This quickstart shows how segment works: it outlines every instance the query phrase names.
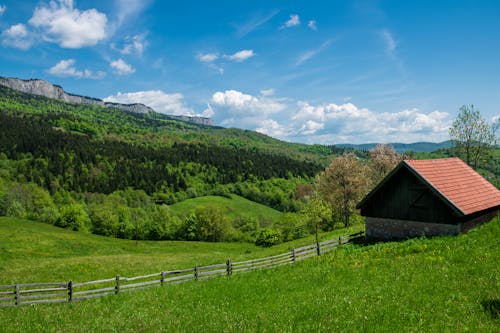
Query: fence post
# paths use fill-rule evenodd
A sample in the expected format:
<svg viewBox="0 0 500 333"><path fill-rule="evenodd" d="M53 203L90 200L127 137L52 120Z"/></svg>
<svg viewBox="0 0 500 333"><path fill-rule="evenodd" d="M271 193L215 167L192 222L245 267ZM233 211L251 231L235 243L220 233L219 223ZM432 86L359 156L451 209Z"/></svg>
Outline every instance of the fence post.
<svg viewBox="0 0 500 333"><path fill-rule="evenodd" d="M228 258L226 264L226 271L227 275L232 275L232 262L230 258Z"/></svg>
<svg viewBox="0 0 500 333"><path fill-rule="evenodd" d="M116 278L115 293L116 294L118 294L120 289L120 275L117 275Z"/></svg>
<svg viewBox="0 0 500 333"><path fill-rule="evenodd" d="M198 280L199 278L199 270L198 266L195 266L194 269L194 276L195 280Z"/></svg>
<svg viewBox="0 0 500 333"><path fill-rule="evenodd" d="M320 256L321 254L320 247L320 243L318 242L316 242L317 255Z"/></svg>
<svg viewBox="0 0 500 333"><path fill-rule="evenodd" d="M342 245L342 238L340 235L338 239L339 245Z"/></svg>
<svg viewBox="0 0 500 333"><path fill-rule="evenodd" d="M160 279L161 286L163 286L165 281L165 275L166 275L164 271L162 271L161 274L161 281Z"/></svg>
<svg viewBox="0 0 500 333"><path fill-rule="evenodd" d="M20 289L19 285L16 284L15 287L15 305L20 305L21 301L20 303Z"/></svg>
<svg viewBox="0 0 500 333"><path fill-rule="evenodd" d="M295 248L292 248L292 262L295 263L296 261L296 255Z"/></svg>
<svg viewBox="0 0 500 333"><path fill-rule="evenodd" d="M67 287L68 289L68 297L69 297L68 301L71 302L72 302L73 298L73 284L71 279L68 283Z"/></svg>

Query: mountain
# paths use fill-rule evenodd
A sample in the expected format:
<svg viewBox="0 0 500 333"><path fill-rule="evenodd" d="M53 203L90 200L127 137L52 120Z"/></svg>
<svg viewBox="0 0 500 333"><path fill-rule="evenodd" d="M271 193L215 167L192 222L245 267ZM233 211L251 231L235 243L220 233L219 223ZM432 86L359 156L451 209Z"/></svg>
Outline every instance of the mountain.
<svg viewBox="0 0 500 333"><path fill-rule="evenodd" d="M401 153L410 152L408 151L417 152L431 152L436 151L440 149L446 149L452 147L453 145L452 141L448 140L443 142L438 143L428 142L419 142L407 144L403 143L389 143L395 150L396 152ZM360 150L368 151L376 147L378 143L367 143L365 144L337 144L336 146L340 148L344 148Z"/></svg>
<svg viewBox="0 0 500 333"><path fill-rule="evenodd" d="M72 94L65 92L61 86L55 85L43 80L35 79L24 80L16 78L12 78L0 77L0 85L4 86L17 91L46 97L72 103L96 105L107 107L113 107L128 112L144 114L156 112L151 108L141 103L126 104L105 102L100 99ZM213 126L214 124L212 119L203 117L194 117L184 116L166 115L169 119L209 126Z"/></svg>

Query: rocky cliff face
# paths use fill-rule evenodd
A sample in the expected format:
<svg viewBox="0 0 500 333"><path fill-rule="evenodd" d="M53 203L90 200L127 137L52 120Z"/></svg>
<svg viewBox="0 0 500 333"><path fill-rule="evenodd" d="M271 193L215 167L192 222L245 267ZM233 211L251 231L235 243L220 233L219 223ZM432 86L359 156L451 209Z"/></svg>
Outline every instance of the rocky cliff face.
<svg viewBox="0 0 500 333"><path fill-rule="evenodd" d="M46 81L37 79L23 80L15 78L10 78L0 77L0 84L14 90L26 93L43 96L49 98L61 100L67 102L85 104L99 105L105 107L113 107L127 112L140 113L147 113L156 112L151 108L142 104L125 104L105 102L99 99L70 94L65 92L62 87L50 83ZM169 117L173 119L200 125L214 126L213 119L201 117L194 117L169 115Z"/></svg>

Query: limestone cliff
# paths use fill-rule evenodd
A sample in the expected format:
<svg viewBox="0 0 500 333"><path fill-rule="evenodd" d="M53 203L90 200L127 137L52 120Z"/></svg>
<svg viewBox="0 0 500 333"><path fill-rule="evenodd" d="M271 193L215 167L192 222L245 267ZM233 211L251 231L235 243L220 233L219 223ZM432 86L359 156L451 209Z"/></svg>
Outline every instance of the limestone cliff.
<svg viewBox="0 0 500 333"><path fill-rule="evenodd" d="M14 90L26 93L43 96L48 98L61 100L67 102L83 104L88 104L99 105L105 107L113 107L124 111L143 114L147 113L156 112L153 109L143 104L136 103L134 104L125 104L105 102L99 99L71 94L64 91L62 87L55 85L43 80L35 79L25 80L14 78L10 78L0 77L0 84ZM169 118L181 121L203 125L212 126L214 125L213 120L209 118L169 115Z"/></svg>

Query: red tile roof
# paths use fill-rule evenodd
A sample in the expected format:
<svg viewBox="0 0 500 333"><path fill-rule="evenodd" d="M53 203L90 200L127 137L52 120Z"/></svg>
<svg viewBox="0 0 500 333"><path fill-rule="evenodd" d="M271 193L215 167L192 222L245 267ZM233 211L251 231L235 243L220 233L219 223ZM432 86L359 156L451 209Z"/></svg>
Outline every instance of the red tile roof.
<svg viewBox="0 0 500 333"><path fill-rule="evenodd" d="M404 162L419 175L453 205L465 215L467 215L487 209L500 206L500 191L465 163L458 158L442 158L444 159L422 160L405 160Z"/></svg>

